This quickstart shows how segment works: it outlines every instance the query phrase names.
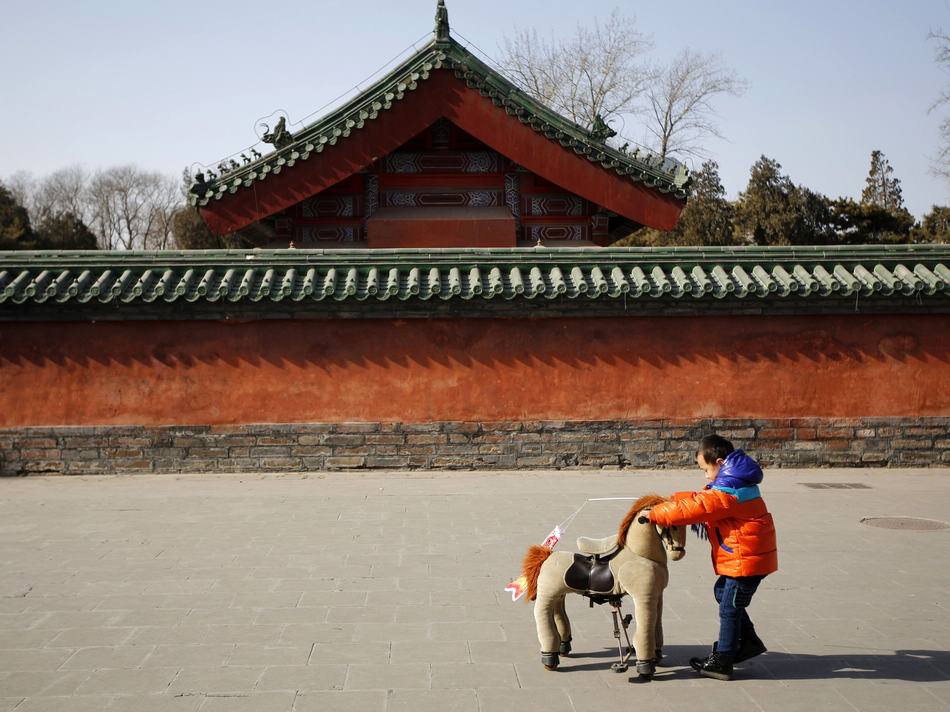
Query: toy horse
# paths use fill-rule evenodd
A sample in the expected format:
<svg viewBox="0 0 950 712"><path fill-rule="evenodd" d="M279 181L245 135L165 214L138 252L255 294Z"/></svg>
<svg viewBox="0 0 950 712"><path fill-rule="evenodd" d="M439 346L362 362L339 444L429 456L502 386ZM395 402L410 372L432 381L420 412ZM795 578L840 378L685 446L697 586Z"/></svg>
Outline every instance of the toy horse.
<svg viewBox="0 0 950 712"><path fill-rule="evenodd" d="M620 525L618 534L599 540L578 538L578 547L588 555L552 551L541 546L531 546L523 562L522 570L527 582L527 600L536 600L535 616L543 666L551 671L559 666L559 654L568 655L571 649L571 626L565 607L565 594L573 592L589 597L593 603L610 602L614 610L615 637L619 638L617 619L620 598L626 594L633 598L635 605L636 629L633 645L636 655L636 670L641 678L651 678L662 655L662 594L668 582L667 555L676 562L685 555L686 527L660 528L650 522L645 512L666 499L657 495L646 495L635 502ZM625 659L621 654L621 667L614 666L615 670L626 670ZM625 635L629 616L622 622Z"/></svg>

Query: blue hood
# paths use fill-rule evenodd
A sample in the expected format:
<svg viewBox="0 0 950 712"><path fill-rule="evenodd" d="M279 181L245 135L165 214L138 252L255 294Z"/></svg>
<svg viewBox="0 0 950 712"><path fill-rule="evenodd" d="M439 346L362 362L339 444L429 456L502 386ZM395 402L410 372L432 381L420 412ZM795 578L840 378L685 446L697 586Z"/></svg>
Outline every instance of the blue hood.
<svg viewBox="0 0 950 712"><path fill-rule="evenodd" d="M708 486L711 488L736 490L757 485L763 480L763 473L761 468L752 458L748 456L740 449L736 449L726 457L715 480Z"/></svg>

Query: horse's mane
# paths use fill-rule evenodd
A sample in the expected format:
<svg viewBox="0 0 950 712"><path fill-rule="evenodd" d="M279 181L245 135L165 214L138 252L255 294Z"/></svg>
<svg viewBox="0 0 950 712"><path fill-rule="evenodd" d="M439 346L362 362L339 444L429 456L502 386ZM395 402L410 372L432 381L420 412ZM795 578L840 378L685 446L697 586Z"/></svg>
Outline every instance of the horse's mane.
<svg viewBox="0 0 950 712"><path fill-rule="evenodd" d="M617 541L618 545L622 547L625 543L627 532L633 522L636 515L642 510L660 503L668 501L668 499L656 494L649 494L641 497L635 502L621 523L619 529Z"/></svg>

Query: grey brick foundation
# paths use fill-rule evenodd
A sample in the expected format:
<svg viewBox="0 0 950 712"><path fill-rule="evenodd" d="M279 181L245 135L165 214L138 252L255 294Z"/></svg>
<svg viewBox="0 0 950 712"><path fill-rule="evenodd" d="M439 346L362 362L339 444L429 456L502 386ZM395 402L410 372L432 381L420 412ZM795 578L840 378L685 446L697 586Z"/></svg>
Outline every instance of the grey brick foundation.
<svg viewBox="0 0 950 712"><path fill-rule="evenodd" d="M684 421L576 421L446 422L423 424L364 423L281 424L151 427L127 426L0 428L0 471L1 475L232 472L291 472L387 469L475 469L664 468L693 467L696 442L708 432L718 432L755 456L764 465L773 467L950 466L950 418L720 419Z"/></svg>

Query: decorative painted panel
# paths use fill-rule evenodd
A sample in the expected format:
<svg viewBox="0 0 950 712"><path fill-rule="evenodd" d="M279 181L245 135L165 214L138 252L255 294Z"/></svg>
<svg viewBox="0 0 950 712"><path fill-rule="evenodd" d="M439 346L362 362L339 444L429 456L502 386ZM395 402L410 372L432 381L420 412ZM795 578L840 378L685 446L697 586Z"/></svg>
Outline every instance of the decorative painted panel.
<svg viewBox="0 0 950 712"><path fill-rule="evenodd" d="M364 202L365 208L364 213L367 218L374 214L379 207L379 179L378 175L372 174L365 175L364 192Z"/></svg>
<svg viewBox="0 0 950 712"><path fill-rule="evenodd" d="M309 218L336 217L351 217L356 215L358 196L346 195L324 195L315 196L304 201L301 206L302 217Z"/></svg>
<svg viewBox="0 0 950 712"><path fill-rule="evenodd" d="M295 244L306 243L351 242L363 239L363 231L361 227L348 225L326 225L324 226L304 226L297 229L298 238Z"/></svg>
<svg viewBox="0 0 950 712"><path fill-rule="evenodd" d="M524 215L539 216L551 215L564 216L584 216L585 201L576 195L566 194L558 195L538 195L526 196L524 200L525 206Z"/></svg>
<svg viewBox="0 0 950 712"><path fill-rule="evenodd" d="M514 216L516 223L516 227L520 232L521 224L521 198L520 175L518 172L505 173L504 179L505 181L505 203Z"/></svg>
<svg viewBox="0 0 950 712"><path fill-rule="evenodd" d="M437 173L499 173L502 168L502 157L494 151L421 151L415 152L397 151L385 157L383 164L383 172L400 174Z"/></svg>
<svg viewBox="0 0 950 712"><path fill-rule="evenodd" d="M423 207L440 206L463 207L493 207L502 205L501 191L476 190L464 191L436 190L392 190L381 192L382 205L386 207Z"/></svg>
<svg viewBox="0 0 950 712"><path fill-rule="evenodd" d="M563 224L561 225L530 225L525 227L525 234L526 238L532 241L553 241L576 240L589 240L589 227L585 224Z"/></svg>

